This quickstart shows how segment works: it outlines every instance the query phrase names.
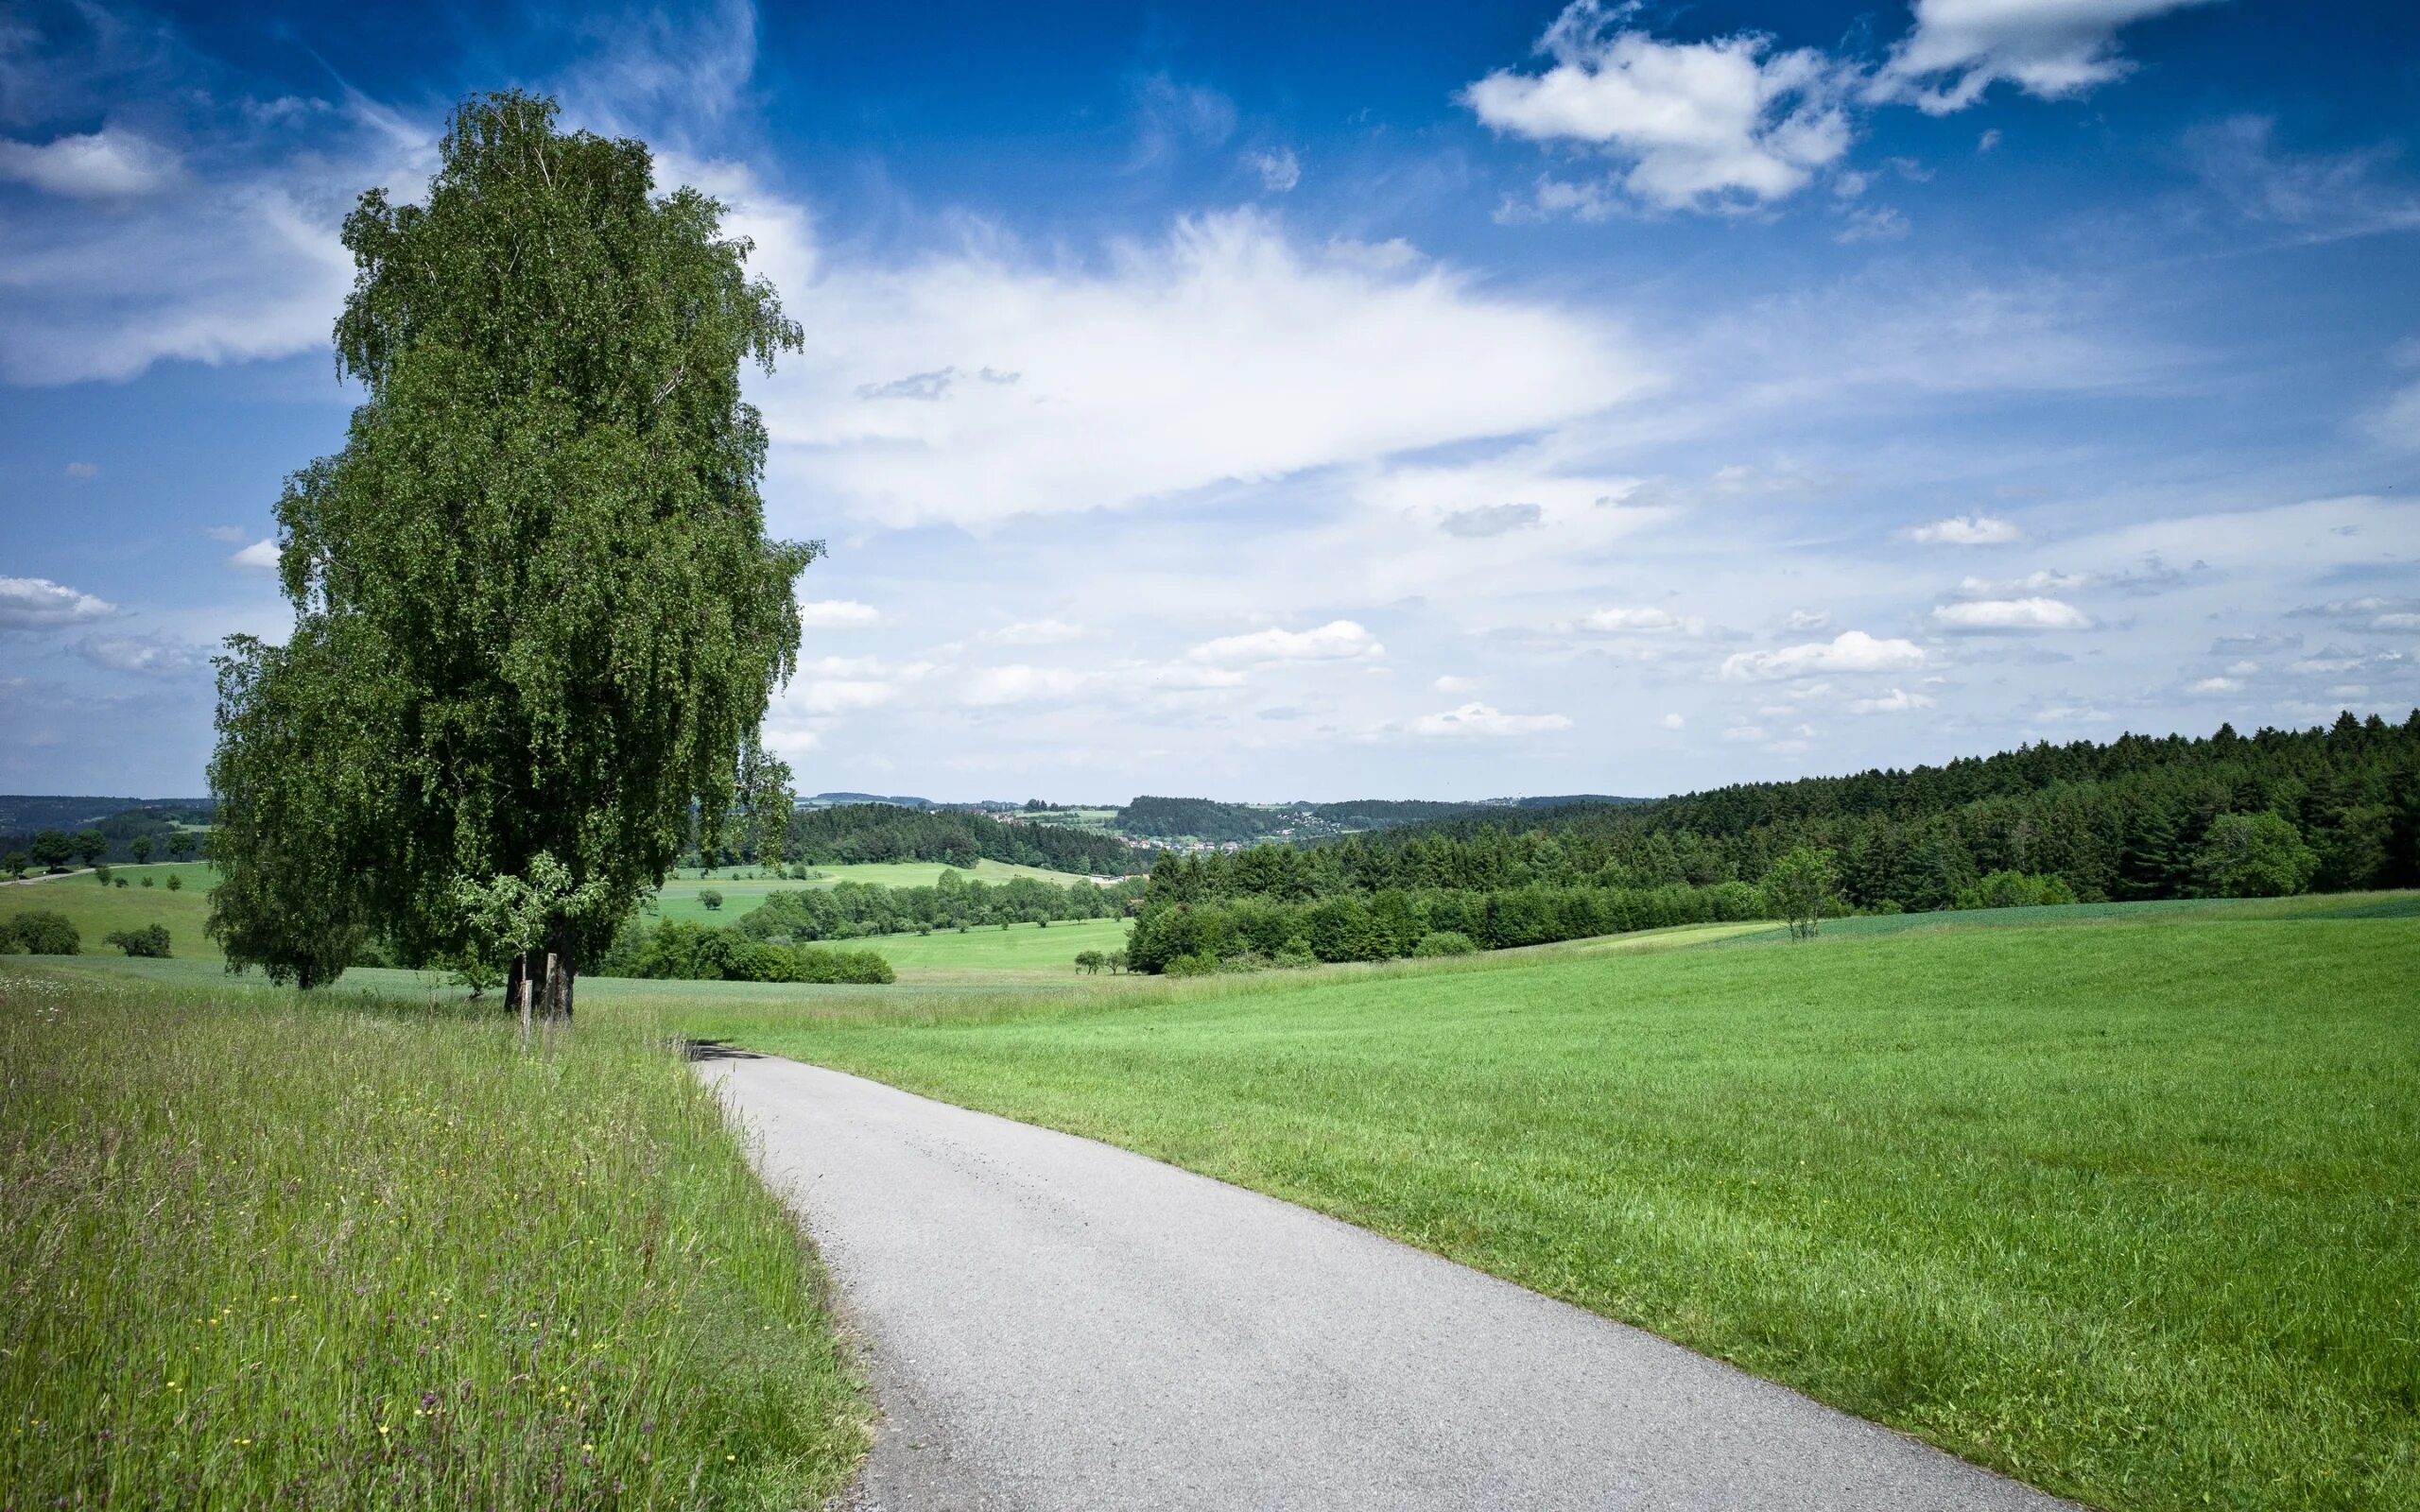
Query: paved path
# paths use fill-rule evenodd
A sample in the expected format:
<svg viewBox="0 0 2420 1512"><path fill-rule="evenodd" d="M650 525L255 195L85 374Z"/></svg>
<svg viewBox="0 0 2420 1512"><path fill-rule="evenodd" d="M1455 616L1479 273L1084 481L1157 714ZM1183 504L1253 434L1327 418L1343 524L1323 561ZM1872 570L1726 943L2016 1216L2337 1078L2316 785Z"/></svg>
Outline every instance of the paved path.
<svg viewBox="0 0 2420 1512"><path fill-rule="evenodd" d="M869 1081L781 1059L751 1057L701 1063L760 1136L764 1174L804 1212L839 1287L844 1318L868 1345L885 1421L853 1503L864 1512L1208 1509L1581 1508L1997 1511L2066 1505L1640 1332L1292 1206L1096 1143L937 1103Z"/></svg>

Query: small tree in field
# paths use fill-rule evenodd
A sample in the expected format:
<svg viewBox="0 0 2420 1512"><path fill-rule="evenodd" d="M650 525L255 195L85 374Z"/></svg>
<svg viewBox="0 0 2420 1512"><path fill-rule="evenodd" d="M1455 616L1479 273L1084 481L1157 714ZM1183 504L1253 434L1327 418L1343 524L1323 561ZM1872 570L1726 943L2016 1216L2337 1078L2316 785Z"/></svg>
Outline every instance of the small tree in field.
<svg viewBox="0 0 2420 1512"><path fill-rule="evenodd" d="M1770 914L1787 921L1794 939L1813 937L1833 897L1835 880L1830 852L1801 845L1775 860L1762 885Z"/></svg>
<svg viewBox="0 0 2420 1512"><path fill-rule="evenodd" d="M710 911L717 911L722 907L724 897L717 889L707 888L700 891L699 895L700 901L703 907Z"/></svg>
<svg viewBox="0 0 2420 1512"><path fill-rule="evenodd" d="M96 829L86 829L77 833L73 841L76 855L88 866L95 866L107 851L109 843L106 835Z"/></svg>
<svg viewBox="0 0 2420 1512"><path fill-rule="evenodd" d="M1086 950L1079 954L1075 958L1075 963L1080 971L1090 974L1099 974L1106 963L1106 958L1101 952L1095 950Z"/></svg>
<svg viewBox="0 0 2420 1512"><path fill-rule="evenodd" d="M37 833L29 844L28 852L33 863L49 870L60 869L76 855L75 839L63 831L46 830Z"/></svg>
<svg viewBox="0 0 2420 1512"><path fill-rule="evenodd" d="M149 834L137 835L130 844L130 850L136 864L147 864L154 850L154 840Z"/></svg>
<svg viewBox="0 0 2420 1512"><path fill-rule="evenodd" d="M179 831L169 836L167 847L171 859L182 862L189 860L196 854L198 847L196 834L187 831Z"/></svg>
<svg viewBox="0 0 2420 1512"><path fill-rule="evenodd" d="M10 851L6 858L5 865L11 880L21 880L32 864L30 856L24 850Z"/></svg>

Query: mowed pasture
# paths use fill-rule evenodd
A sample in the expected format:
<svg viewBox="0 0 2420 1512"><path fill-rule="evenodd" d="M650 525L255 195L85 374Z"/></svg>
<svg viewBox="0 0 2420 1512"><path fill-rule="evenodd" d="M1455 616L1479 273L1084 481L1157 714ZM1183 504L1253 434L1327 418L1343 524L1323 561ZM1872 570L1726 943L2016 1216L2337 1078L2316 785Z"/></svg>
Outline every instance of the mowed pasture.
<svg viewBox="0 0 2420 1512"><path fill-rule="evenodd" d="M88 872L61 875L22 885L0 885L0 920L24 911L45 910L61 914L78 928L83 953L119 954L103 942L108 934L159 923L170 931L172 954L218 960L221 953L203 932L208 913L207 890L216 885L216 872L208 864L197 862L112 867L106 885ZM182 885L172 891L164 884L173 874ZM114 885L121 877L129 883L124 888Z"/></svg>
<svg viewBox="0 0 2420 1512"><path fill-rule="evenodd" d="M333 990L309 997L233 983L190 986L204 962L132 961L66 971L20 959L0 962L0 1501L12 1505L624 1506L784 1508L814 1503L843 1480L863 1444L865 1412L821 1307L821 1278L789 1214L755 1182L715 1101L690 1076L653 1013L593 1011L526 1056L502 1020Z"/></svg>
<svg viewBox="0 0 2420 1512"><path fill-rule="evenodd" d="M1839 927L1805 945L1745 932L1693 947L1610 951L1565 947L1528 958L1234 978L1030 1006L991 998L965 1022L922 1008L896 1021L720 1012L718 1029L754 1047L864 1074L922 1093L1112 1142L1312 1207L1656 1332L2056 1491L2110 1508L2420 1508L2420 922L2410 895L2162 909L2083 908L2073 923L1975 918Z"/></svg>

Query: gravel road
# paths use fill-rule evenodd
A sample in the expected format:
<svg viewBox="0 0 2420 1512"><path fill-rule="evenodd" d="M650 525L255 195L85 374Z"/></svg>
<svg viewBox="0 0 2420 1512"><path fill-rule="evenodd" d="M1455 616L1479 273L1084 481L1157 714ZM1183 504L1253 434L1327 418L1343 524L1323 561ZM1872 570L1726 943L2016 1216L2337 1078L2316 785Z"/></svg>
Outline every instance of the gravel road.
<svg viewBox="0 0 2420 1512"><path fill-rule="evenodd" d="M1989 1512L2068 1505L1652 1336L1314 1213L1108 1146L911 1095L867 1080L776 1058L735 1057L700 1063L760 1139L759 1169L804 1215L838 1286L843 1318L867 1349L885 1421L851 1504L861 1512L1201 1509L1587 1508Z"/></svg>

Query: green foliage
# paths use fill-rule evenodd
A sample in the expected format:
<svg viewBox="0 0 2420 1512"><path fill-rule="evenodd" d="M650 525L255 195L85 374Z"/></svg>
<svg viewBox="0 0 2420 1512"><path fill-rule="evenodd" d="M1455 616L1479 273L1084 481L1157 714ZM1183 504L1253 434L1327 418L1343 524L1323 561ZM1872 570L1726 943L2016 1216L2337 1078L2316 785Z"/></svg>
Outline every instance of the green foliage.
<svg viewBox="0 0 2420 1512"><path fill-rule="evenodd" d="M80 936L73 923L61 914L49 910L26 910L16 913L0 931L0 951L43 955L73 955L80 954Z"/></svg>
<svg viewBox="0 0 2420 1512"><path fill-rule="evenodd" d="M1833 898L1837 883L1831 853L1799 845L1776 859L1762 884L1766 904L1772 915L1787 921L1793 938L1805 939L1816 936L1824 914L1840 912Z"/></svg>
<svg viewBox="0 0 2420 1512"><path fill-rule="evenodd" d="M182 889L183 885L182 876L171 872L166 878L164 885L165 888L170 891L177 891Z"/></svg>
<svg viewBox="0 0 2420 1512"><path fill-rule="evenodd" d="M139 987L81 988L0 970L0 1370L10 1423L0 1434L0 1500L31 1506L170 1507L747 1509L820 1505L843 1485L863 1443L863 1411L818 1299L820 1280L792 1217L754 1178L711 1092L660 1047L672 1031L641 1014L596 1024L527 1058L501 1025L228 984L206 997Z"/></svg>
<svg viewBox="0 0 2420 1512"><path fill-rule="evenodd" d="M1187 837L1217 842L1254 840L1274 833L1288 821L1274 811L1201 799L1141 796L1118 811L1113 823L1121 833L1140 837L1173 838Z"/></svg>
<svg viewBox="0 0 2420 1512"><path fill-rule="evenodd" d="M168 846L170 856L180 862L191 859L199 849L198 836L189 831L179 831L169 835Z"/></svg>
<svg viewBox="0 0 2420 1512"><path fill-rule="evenodd" d="M1175 956L1167 960L1162 969L1166 975L1182 978L1216 974L1220 969L1220 960L1217 955L1197 952Z"/></svg>
<svg viewBox="0 0 2420 1512"><path fill-rule="evenodd" d="M4 865L11 880L21 880L33 864L29 855L26 850L14 850L8 853L5 859L0 865Z"/></svg>
<svg viewBox="0 0 2420 1512"><path fill-rule="evenodd" d="M155 848L155 842L149 834L139 834L129 843L129 850L137 865L147 863Z"/></svg>
<svg viewBox="0 0 2420 1512"><path fill-rule="evenodd" d="M115 931L105 936L104 943L118 947L126 956L136 957L166 958L171 954L169 931L163 925L155 923L137 929Z"/></svg>
<svg viewBox="0 0 2420 1512"><path fill-rule="evenodd" d="M2322 862L2291 823L2272 813L2221 816L2211 824L2207 836L2195 854L2193 872L2198 890L2207 897L2265 897L2291 895L2307 889Z"/></svg>
<svg viewBox="0 0 2420 1512"><path fill-rule="evenodd" d="M1411 953L1414 956L1423 958L1458 956L1475 954L1478 947L1467 935L1455 931L1433 931L1424 936Z"/></svg>
<svg viewBox="0 0 2420 1512"><path fill-rule="evenodd" d="M109 839L100 830L88 828L76 833L73 840L76 854L87 866L96 866L109 848Z"/></svg>
<svg viewBox="0 0 2420 1512"><path fill-rule="evenodd" d="M357 276L336 330L339 371L367 387L341 451L293 474L278 506L282 582L298 622L283 652L238 645L251 700L221 698L217 856L226 874L228 950L294 971L329 931L280 920L317 878L341 871L339 920L372 920L408 962L461 951L471 932L456 885L527 876L538 855L559 860L573 881L544 933L566 967L604 940L688 844L693 812L717 834L772 687L793 668L801 633L791 583L821 547L768 541L758 494L766 432L740 391L740 367L802 342L769 284L746 277L747 243L721 236L721 206L690 189L658 197L644 145L556 130L553 103L515 94L475 97L456 110L424 205L366 193L343 227ZM285 740L256 757L250 702L345 713L353 758L340 769ZM247 812L283 788L284 814Z"/></svg>
<svg viewBox="0 0 2420 1512"><path fill-rule="evenodd" d="M1104 953L1095 950L1084 950L1074 956L1074 962L1079 971L1090 974L1098 974L1108 963Z"/></svg>
<svg viewBox="0 0 2420 1512"><path fill-rule="evenodd" d="M49 870L61 869L76 854L75 839L65 832L54 829L38 832L27 844L27 852L33 864Z"/></svg>
<svg viewBox="0 0 2420 1512"><path fill-rule="evenodd" d="M837 950L752 939L736 929L667 920L649 928L628 926L595 968L598 975L663 979L873 985L894 983L895 974L885 957L872 951Z"/></svg>
<svg viewBox="0 0 2420 1512"><path fill-rule="evenodd" d="M703 889L698 895L700 902L710 911L719 911L724 901L723 896L717 889Z"/></svg>
<svg viewBox="0 0 2420 1512"><path fill-rule="evenodd" d="M964 810L909 809L893 804L844 804L794 814L788 824L789 850L808 863L838 865L921 860L971 868L979 858L1082 874L1121 875L1130 869L1133 853L1116 837L1042 822L1002 823L982 813Z"/></svg>
<svg viewBox="0 0 2420 1512"><path fill-rule="evenodd" d="M2062 877L2054 875L2033 875L2004 869L1984 875L1975 885L1960 890L1953 906L1962 910L2072 904L2078 901Z"/></svg>

